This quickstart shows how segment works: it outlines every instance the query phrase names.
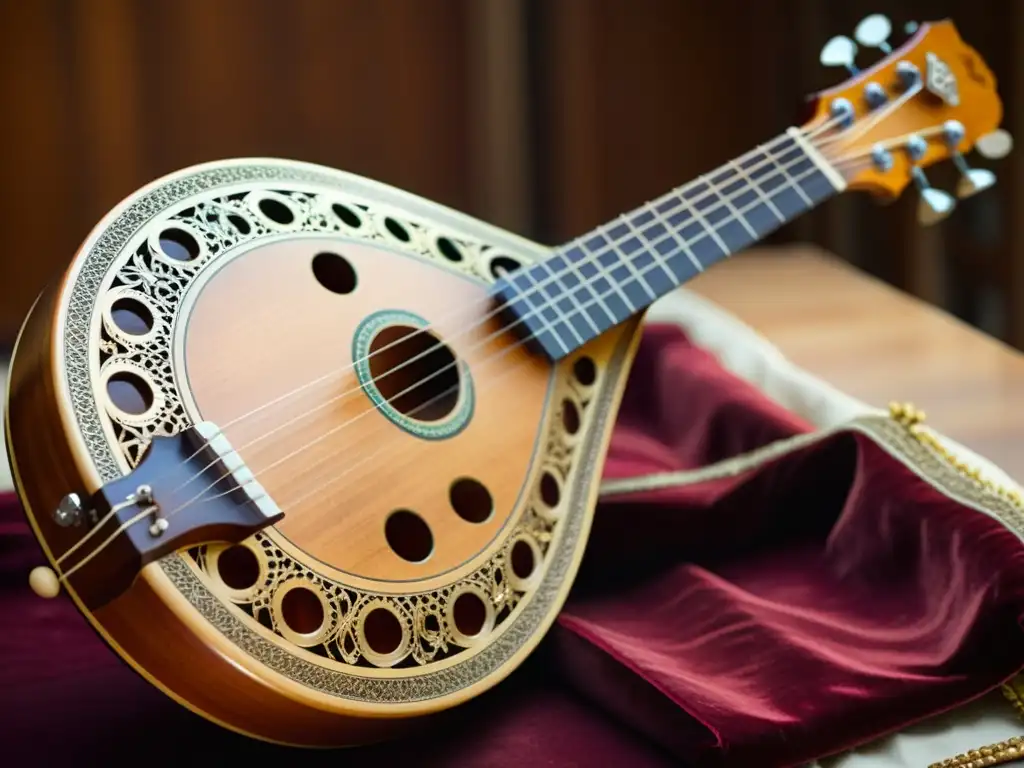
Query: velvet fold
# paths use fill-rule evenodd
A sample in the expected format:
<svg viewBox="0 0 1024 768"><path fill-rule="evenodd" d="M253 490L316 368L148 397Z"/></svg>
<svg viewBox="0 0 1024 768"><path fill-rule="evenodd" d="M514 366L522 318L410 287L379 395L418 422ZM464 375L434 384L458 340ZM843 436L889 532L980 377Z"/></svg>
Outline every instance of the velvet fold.
<svg viewBox="0 0 1024 768"><path fill-rule="evenodd" d="M724 370L711 355L690 343L676 326L647 326L624 400L604 470L609 492L602 497L581 571L557 623L532 658L492 692L442 717L426 737L333 753L297 751L254 742L212 726L174 703L136 676L105 647L67 600L41 601L27 589L27 572L44 561L12 495L0 500L0 701L3 711L3 753L18 765L84 757L93 762L134 760L145 748L149 765L215 757L300 759L309 764L388 765L411 759L428 766L530 766L795 765L849 748L985 694L1024 668L1024 549L1016 524L996 505L952 496L925 468L899 458L868 431L852 429L815 437L810 425ZM703 472L697 470L793 438L798 442L761 461Z"/></svg>

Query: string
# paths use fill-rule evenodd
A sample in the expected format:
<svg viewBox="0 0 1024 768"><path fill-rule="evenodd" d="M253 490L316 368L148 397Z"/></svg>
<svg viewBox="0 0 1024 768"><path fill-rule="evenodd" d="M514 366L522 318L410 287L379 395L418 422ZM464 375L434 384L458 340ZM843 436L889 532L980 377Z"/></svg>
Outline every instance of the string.
<svg viewBox="0 0 1024 768"><path fill-rule="evenodd" d="M328 432L264 469L266 471L316 444L336 432L351 425L360 419L380 409L383 405L392 403L458 364L458 360L451 362L409 385L404 389L371 408L338 425ZM485 345L495 338L508 332L530 317L552 307L560 299L556 298L524 314L516 322L500 328L467 350L467 355ZM340 398L363 389L366 385L361 385L347 392L335 397L314 409L298 416L275 428L272 432L276 432L292 423L305 418L311 413ZM577 306L572 312L565 316L564 321L614 293L616 288L612 287L600 296L593 291L594 297L585 303ZM624 282L623 285L638 281L651 270L662 267L656 259L649 265ZM762 203L759 199L756 203L745 206L743 210L736 209L734 214L724 219L723 222L737 220L746 210L750 210ZM176 492L202 475L211 466L217 462L215 458L194 476L177 487L171 492ZM234 450L242 451L265 438L268 432ZM537 335L532 333L507 349L514 349L528 342ZM818 171L817 167L813 167L806 173L793 179L790 183L792 184ZM691 244L709 236L712 230L709 225L700 236L691 240ZM402 366L395 366L380 376L370 379L375 383L393 371L398 369ZM201 494L229 476L228 472L212 482ZM673 235L669 232L650 245L653 247ZM803 162L802 158L786 167L788 168ZM587 282L588 286L597 280Z"/></svg>
<svg viewBox="0 0 1024 768"><path fill-rule="evenodd" d="M427 324L408 336L398 339L351 363L327 373L248 412L244 413L221 426L213 437L222 433L226 429L333 376L342 374L412 337L434 330L437 326L490 300L491 296L486 296L441 317L435 324ZM608 243L607 247L591 252L583 248L588 260L576 263L567 258L567 267L557 272L549 272L549 277L519 295L519 299L527 298L554 282L566 276L569 271L587 265L602 269L600 258L614 251L616 247L632 238L634 234L630 233ZM646 204L649 208L675 197L680 198L678 206L666 211L667 216L679 211L679 207L694 206L719 193L715 185L709 184L708 194L688 201L681 196L703 182L703 176L693 181L676 188ZM762 145L758 146L730 162L736 164L758 153L765 154L765 151L792 138L786 133ZM568 251L575 247L582 246L583 240L593 237L595 232L588 232L560 247L557 251ZM768 157L747 169L737 169L739 176L758 170L777 161L775 157ZM804 134L808 139L841 122L841 118L833 118L822 125ZM508 307L511 302L503 302L482 318L476 325L482 325ZM597 234L602 234L618 222L631 215L627 213L595 229ZM436 344L416 357L404 362L401 366L408 365L442 345ZM206 441L186 461L190 460L210 442ZM400 369L396 366L387 372ZM465 333L469 332L475 328L470 327Z"/></svg>
<svg viewBox="0 0 1024 768"><path fill-rule="evenodd" d="M331 377L348 372L360 363L364 362L404 341L426 332L436 327L428 324L413 333L400 338L351 363L326 374L229 421L217 429L212 437L205 440L177 466L185 464L197 455L228 428ZM717 186L708 182L708 192L688 202L684 196L687 191L702 183L704 176L664 194L646 205L650 207L676 197L679 203L663 215L669 215L689 206L693 212L697 210L696 206L717 194L728 204L732 199L721 195ZM731 162L736 164L758 153L766 155L764 159L742 172L748 174L774 163L782 173L806 159L802 157L786 166L779 164L777 158L765 151L793 137L784 134L747 152ZM236 450L242 450L305 418L333 402L364 390L367 384L361 384L356 388L340 394L304 413L299 415ZM614 284L601 263L600 258L614 251L621 243L630 239L635 235L628 233L618 240L610 241L608 246L593 252L583 249L588 257L585 263L597 268L602 277L608 278L609 284ZM91 529L57 560L58 564L74 553L83 545L116 513L112 509ZM527 298L551 283L564 277L569 270L577 267L570 259L566 259L570 266L556 273L549 271L550 276L516 298ZM439 342L413 357L389 369L374 381L415 362L443 346L444 342ZM460 338L486 323L508 306L510 302L504 302L482 318L479 322L452 338ZM812 138L839 123L841 118L833 118L820 125L803 133L806 138ZM592 237L594 233L585 233L559 250L568 250L577 245L581 245L584 239ZM627 220L628 213L621 215L615 220L597 228L598 233L606 232L618 221ZM514 327L534 314L532 310L507 329ZM469 305L475 307L492 299L488 296ZM650 246L655 245L674 235L668 232ZM463 307L445 317L453 317L459 312L468 311L468 307ZM200 470L200 475L217 461L213 460ZM737 219L741 213L737 211L729 220ZM741 190L735 197L742 195L747 190ZM542 306L537 311L541 311L550 307ZM195 478L190 478L184 485L190 483Z"/></svg>
<svg viewBox="0 0 1024 768"><path fill-rule="evenodd" d="M77 570L87 564L90 560L101 552L111 542L125 530L132 525L152 515L148 510L143 510L125 522L117 529L113 532L99 545L88 555L80 561L73 567L63 574L60 578L63 581L70 577ZM327 433L312 441L296 451L280 459L269 466L260 471L265 472L274 467L279 465L285 461L306 450L312 445L350 424L352 420L334 428ZM164 517L168 519L194 503L208 490L224 479L231 475L226 473L205 488L196 496L181 505ZM503 358L505 355L527 343L536 334L531 334L516 343L508 347L499 354L491 356L488 360L491 362ZM417 407L413 412L414 413L428 406L437 400L446 396L458 388L459 384L456 384ZM390 446L382 446L378 450L355 465L352 466L340 476L344 477L356 468L388 448ZM637 280L644 274L651 270L660 266L657 262L654 262L628 281L625 282L632 282ZM815 166L805 173L790 180L791 185L804 178L820 170ZM745 211L757 206L755 205L749 205L741 209L735 209L735 215L727 218L726 220L733 220L737 218ZM577 307L571 314L574 315L582 311L599 299L595 298L583 305ZM321 485L301 497L295 504L297 504L311 495L316 493L325 486ZM204 501L212 501L224 495L235 492L238 489L231 489L230 491L224 492L203 500ZM377 410L378 406L365 412L354 418L358 419ZM423 379L412 385L411 390L425 383L426 379ZM336 476L327 481L327 485L339 481L340 477ZM803 161L804 157L799 160L784 167L784 170ZM58 560L58 564L71 553L71 549L67 553ZM403 395L404 391L391 399L384 402L389 402ZM447 368L459 364L456 362L448 364ZM694 239L693 242L709 235L705 234L700 237ZM841 159L836 164L849 161L847 159ZM193 478L189 482L201 477L201 473ZM543 308L549 308L555 301L553 301ZM317 462L312 466L318 466L324 459ZM601 296L611 295L611 290L607 293ZM434 372L429 379L440 372ZM99 526L93 529L94 532Z"/></svg>
<svg viewBox="0 0 1024 768"><path fill-rule="evenodd" d="M319 442L349 426L360 419L377 411L379 405L362 412L259 470L262 474L293 458ZM497 361L530 341L537 334L530 334L526 338L483 360L474 362L474 369L478 374L479 368L487 363ZM383 403L391 403L427 382L435 376L454 366L459 365L457 361L448 364L428 376L418 380L401 392ZM460 385L456 383L413 409L410 414L418 412L423 409L457 391ZM180 505L175 511L180 511L196 500L222 480L228 477L229 473L223 475L206 487L190 500ZM577 314L596 302L596 298L584 304L577 306L567 317ZM291 503L293 507L298 505L303 499L323 489L319 486ZM235 488L207 498L202 501L212 501L235 492ZM331 455L314 462L309 468L315 467L329 459L335 459L337 455ZM640 271L640 275L656 268L657 264L651 264ZM348 474L350 469L340 475L331 479L328 484L335 482ZM382 448L359 463L364 463L385 448ZM813 170L802 176L795 178L797 180L811 174ZM638 277L632 277L628 282L636 281ZM607 293L602 296L611 295Z"/></svg>
<svg viewBox="0 0 1024 768"><path fill-rule="evenodd" d="M96 532L103 526L116 511L112 510L84 536L70 548L56 561L58 565L77 550L83 544ZM413 389L423 384L428 379L440 374L444 369L435 372L425 379L417 382L412 385L385 402L389 402L402 396ZM186 506L192 503L208 490L222 480L228 477L230 473L223 475L201 491L198 495L181 506L175 512L179 511ZM77 564L74 568L65 575L65 578L76 570L81 567L104 547L106 543L99 545L97 552L95 551ZM333 429L331 433L335 432L339 429L349 425L352 421L375 411L380 406L376 406L375 408L365 411L361 414ZM638 280L642 275L659 266L658 262L654 262L626 283ZM734 219L744 212L751 209L761 203L760 202L746 206L742 210L737 210L735 215L726 218L724 221L729 221ZM198 478L216 461L209 464L178 488L183 487ZM791 185L803 178L812 174L818 171L817 166L810 169L807 173L789 180ZM780 166L780 169L784 171L804 161L806 158L801 158L785 166ZM141 518L137 516L130 521L122 525L120 529L111 535L115 536L126 527ZM312 445L327 437L330 433L324 435L303 447L299 452L307 449ZM514 345L509 349L514 348L526 343L535 335L531 334L518 343ZM537 308L533 311L540 312L549 308L555 302L553 300L547 304ZM589 306L598 299L594 299L581 307L579 307L572 313L573 315ZM695 242L708 235L706 233L697 238L690 242ZM656 241L659 242L672 235L668 234ZM519 320L520 322L533 313L532 311ZM291 423L305 417L300 415L297 419L293 419ZM602 295L602 297L611 295L612 291ZM206 500L212 500L219 497L215 496ZM235 450L244 450L245 446ZM264 468L263 472L273 467ZM452 363L445 367L449 367L456 363ZM359 391L357 389L352 391ZM500 332L508 329L504 329ZM288 458L292 456L290 454ZM170 517L170 515L165 517Z"/></svg>

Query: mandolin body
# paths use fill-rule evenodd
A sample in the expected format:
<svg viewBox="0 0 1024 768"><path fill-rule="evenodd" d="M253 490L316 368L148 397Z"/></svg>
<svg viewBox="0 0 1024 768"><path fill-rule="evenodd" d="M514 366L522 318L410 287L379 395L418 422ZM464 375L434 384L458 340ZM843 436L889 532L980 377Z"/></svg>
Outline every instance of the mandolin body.
<svg viewBox="0 0 1024 768"><path fill-rule="evenodd" d="M156 181L121 203L90 235L64 275L38 298L20 334L11 365L5 432L15 481L30 523L54 571L87 528L58 526L53 514L68 492L87 496L138 467L151 441L205 421L219 427L284 517L239 543L203 541L146 564L126 592L91 608L69 580L64 589L107 644L146 679L182 705L224 727L264 740L301 746L350 746L393 737L402 726L467 701L509 675L541 640L566 598L586 542L607 444L639 334L639 314L552 364L498 325L486 288L506 270L543 259L549 250L429 201L355 176L308 164L264 159L229 161L194 167ZM442 351L452 363L428 385L421 383Z"/></svg>

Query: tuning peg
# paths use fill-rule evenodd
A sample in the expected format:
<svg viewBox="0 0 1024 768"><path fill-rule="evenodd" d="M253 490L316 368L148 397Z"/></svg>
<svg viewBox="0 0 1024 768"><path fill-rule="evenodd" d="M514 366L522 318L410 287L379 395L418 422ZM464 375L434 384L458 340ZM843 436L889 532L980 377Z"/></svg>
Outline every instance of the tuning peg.
<svg viewBox="0 0 1024 768"><path fill-rule="evenodd" d="M865 47L876 48L887 54L891 53L891 47L887 41L891 31L891 24L888 18L882 14L873 14L864 18L857 26L854 35L858 43Z"/></svg>
<svg viewBox="0 0 1024 768"><path fill-rule="evenodd" d="M930 186L922 170L916 166L912 170L912 175L921 195L917 213L919 223L924 226L930 226L948 217L955 208L956 202L954 196Z"/></svg>
<svg viewBox="0 0 1024 768"><path fill-rule="evenodd" d="M984 169L974 169L970 168L958 147L965 135L965 128L959 121L949 120L943 126L944 137L951 150L952 158L954 164L962 176L957 185L957 196L962 199L969 197L987 189L995 184L996 178L994 172Z"/></svg>
<svg viewBox="0 0 1024 768"><path fill-rule="evenodd" d="M842 66L849 70L851 74L855 74L859 71L854 62L858 49L856 44L849 38L845 36L836 36L829 40L822 49L820 55L820 63L825 66Z"/></svg>
<svg viewBox="0 0 1024 768"><path fill-rule="evenodd" d="M1012 137L1006 130L998 129L981 137L976 141L975 148L980 154L988 159L999 159L1004 157L1009 154L1013 147L1013 142Z"/></svg>
<svg viewBox="0 0 1024 768"><path fill-rule="evenodd" d="M914 21L910 21L905 23L904 28L904 33L909 36L915 34L918 30L920 26L918 22Z"/></svg>
<svg viewBox="0 0 1024 768"><path fill-rule="evenodd" d="M931 187L924 173L920 167L914 165L911 170L912 178L920 193L920 199L918 207L918 222L925 226L930 226L944 219L950 215L956 206L956 199L948 193ZM906 150L912 162L917 163L923 158L928 146L927 142L919 136L915 135L907 139Z"/></svg>

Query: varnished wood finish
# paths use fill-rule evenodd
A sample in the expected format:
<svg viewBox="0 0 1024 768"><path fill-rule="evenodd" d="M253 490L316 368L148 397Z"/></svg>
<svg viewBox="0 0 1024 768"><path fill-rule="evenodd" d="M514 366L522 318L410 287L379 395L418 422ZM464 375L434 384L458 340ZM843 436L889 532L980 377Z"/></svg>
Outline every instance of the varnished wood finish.
<svg viewBox="0 0 1024 768"><path fill-rule="evenodd" d="M590 434L581 457L579 502L587 509L567 579L560 584L536 631L492 675L442 696L401 703L384 703L333 696L286 677L235 644L205 618L157 564L149 565L125 594L96 612L87 611L72 590L68 590L83 614L109 645L146 679L186 707L223 726L260 739L296 745L327 746L364 743L390 737L422 718L473 698L513 671L543 636L568 592L586 537L606 445L639 333L636 319L590 343L583 351L594 360L603 386L590 405L603 417L601 429ZM71 282L59 283L43 295L26 322L11 366L6 431L15 480L29 519L51 564L82 532L58 528L49 517L63 495L70 490L89 493L99 487L101 480L87 453L59 374L61 328L58 300ZM210 293L194 302L196 325L213 344L188 342L189 375L195 377L197 399L212 415L220 409L226 418L247 406L237 391L253 385L255 393L267 394L253 378L261 370L277 371L276 386L291 384L280 368L294 365L296 377L313 372L300 354L263 369L245 356L290 337L280 330L278 339L270 337L271 326L254 326L256 316L243 306L254 296L251 282L239 278L233 288L228 264L218 289L218 274L206 286ZM468 429L459 437L467 442L460 454L481 462L479 472L489 471L483 464L496 458L492 445L499 443L512 466L526 463L528 432L537 433L538 423L549 423L557 405L545 402L547 367L533 363L509 377L516 381L515 392L491 400L480 379L481 414L489 431ZM382 296L433 312L479 292L479 286L452 276L408 280L417 270L406 267L391 288L378 286ZM225 346L241 321L249 334L232 368ZM455 454L434 465L432 471L418 470L421 484L445 477ZM497 494L507 502L515 495L510 468ZM285 647L287 641L258 624L253 630L265 640ZM325 316L315 343L320 346L333 335ZM369 678L410 673L410 670L363 670ZM365 273L370 276L390 256L379 251ZM233 391L221 379L225 365L238 376ZM377 479L378 493L401 488L401 483ZM347 349L350 332L339 332L339 349ZM255 299L273 307L273 296L261 293ZM284 295L287 281L267 281ZM233 315L217 303L232 297ZM276 318L285 327L295 321L291 315ZM215 366L211 355L220 344L220 363ZM315 546L315 527L309 527L312 538L302 543ZM315 299L303 306L316 316ZM376 430L394 428L378 419ZM310 297L291 295L292 305ZM257 256L252 262L258 272L264 267ZM73 266L64 281L74 279ZM322 510L330 521L334 510Z"/></svg>
<svg viewBox="0 0 1024 768"><path fill-rule="evenodd" d="M512 335L500 332L482 284L389 250L319 236L263 246L226 265L203 286L189 316L185 355L188 386L204 419L228 426L224 432L286 516L276 530L298 549L332 569L378 589L397 589L397 582L417 582L417 588L428 588L479 565L524 499L537 470L534 462L546 425L551 369L541 358L528 354ZM360 321L380 309L408 310L429 322L469 366L474 401L472 417L466 429L448 439L425 440L395 426L373 404L355 376L352 341ZM433 551L424 562L408 562L386 546L383 521L396 509L418 513L433 531ZM491 492L495 511L482 523L465 522L453 512L448 492L453 481L464 476L478 480ZM310 264L322 252L338 253L353 265L359 282L353 292L342 296L324 289L315 279ZM294 391L294 395L256 413L261 406ZM410 365L389 375L409 378Z"/></svg>

